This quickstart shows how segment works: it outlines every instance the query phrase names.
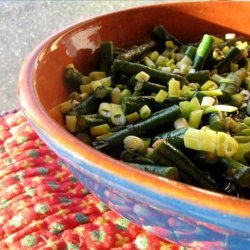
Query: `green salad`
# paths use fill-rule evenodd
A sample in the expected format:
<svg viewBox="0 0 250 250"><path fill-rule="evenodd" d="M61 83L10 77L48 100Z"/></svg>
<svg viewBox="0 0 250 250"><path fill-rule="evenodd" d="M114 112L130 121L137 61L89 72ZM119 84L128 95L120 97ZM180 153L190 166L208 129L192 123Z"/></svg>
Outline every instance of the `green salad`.
<svg viewBox="0 0 250 250"><path fill-rule="evenodd" d="M64 76L65 80L72 88L69 99L61 104L61 110L65 118L65 127L80 140L113 157L129 164L133 167L146 171L164 178L169 178L199 187L244 198L250 198L250 67L249 44L245 38L231 33L225 34L223 37L205 33L199 42L185 44L167 31L163 26L159 25L154 28L151 33L151 40L125 48L118 47L111 41L103 41L100 46L99 68L85 76L71 64L65 68Z"/></svg>

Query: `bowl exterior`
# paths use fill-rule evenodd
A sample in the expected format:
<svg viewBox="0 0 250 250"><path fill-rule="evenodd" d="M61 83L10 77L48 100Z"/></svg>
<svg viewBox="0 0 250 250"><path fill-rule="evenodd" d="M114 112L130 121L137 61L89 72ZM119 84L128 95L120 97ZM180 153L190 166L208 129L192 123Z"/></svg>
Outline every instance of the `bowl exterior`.
<svg viewBox="0 0 250 250"><path fill-rule="evenodd" d="M183 2L141 7L94 18L75 25L56 34L38 46L25 61L20 75L18 92L21 106L27 118L38 134L52 150L58 154L75 176L87 186L90 191L104 201L108 206L127 218L143 227L147 230L161 237L185 246L206 249L237 249L241 250L250 245L250 202L213 193L173 181L154 176L132 168L98 152L79 142L63 128L61 115L58 106L67 96L70 89L63 83L62 76L63 70L67 64L73 63L86 74L89 70L95 69L98 56L98 50L101 40L112 40L120 46L127 46L148 37L149 32L153 26L161 23L177 36L187 41L191 41L199 39L202 33L207 32L222 34L230 30L250 37L247 14L250 9L250 4L237 2L201 2ZM221 12L228 14L222 17Z"/></svg>
<svg viewBox="0 0 250 250"><path fill-rule="evenodd" d="M200 249L215 250L231 249L234 250L244 250L246 246L250 246L250 219L235 216L194 204L169 196L163 195L140 185L140 180L135 184L97 167L86 159L81 159L71 151L64 148L33 123L31 118L30 122L36 131L43 140L62 160L75 177L87 187L89 191L102 200L109 207L128 219L141 226L147 231L160 237L178 244L182 246Z"/></svg>

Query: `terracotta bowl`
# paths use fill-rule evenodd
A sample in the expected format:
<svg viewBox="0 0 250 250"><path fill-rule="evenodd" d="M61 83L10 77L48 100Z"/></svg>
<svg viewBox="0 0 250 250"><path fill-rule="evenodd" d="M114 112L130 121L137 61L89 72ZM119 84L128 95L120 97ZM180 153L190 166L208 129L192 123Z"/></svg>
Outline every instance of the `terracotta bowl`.
<svg viewBox="0 0 250 250"><path fill-rule="evenodd" d="M111 208L115 210L130 220L142 226L147 230L161 237L185 246L201 247L203 249L245 249L250 248L250 201L231 197L197 188L170 180L161 178L132 168L80 142L63 128L63 119L58 107L61 102L67 99L69 90L63 80L62 76L65 66L70 63L74 63L84 74L96 68L98 61L99 45L102 40L112 40L116 46L128 46L146 39L153 27L158 24L162 24L171 32L185 42L198 41L204 33L221 34L232 32L243 35L250 39L250 27L249 22L250 2L213 2L196 2L168 3L125 10L89 19L60 31L41 43L29 56L25 61L22 68L19 81L18 92L21 106L27 118L41 138L63 159L68 167L78 179L86 185L90 191L101 199Z"/></svg>

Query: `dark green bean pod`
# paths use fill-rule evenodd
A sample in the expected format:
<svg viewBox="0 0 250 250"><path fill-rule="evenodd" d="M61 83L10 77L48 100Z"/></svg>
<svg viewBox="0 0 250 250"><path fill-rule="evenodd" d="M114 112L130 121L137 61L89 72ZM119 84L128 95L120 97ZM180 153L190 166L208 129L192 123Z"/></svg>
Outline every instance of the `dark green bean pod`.
<svg viewBox="0 0 250 250"><path fill-rule="evenodd" d="M147 172L149 172L158 176L164 177L175 180L179 180L179 176L178 169L175 167L167 167L156 165L150 165L134 163L130 163L130 165L138 169L143 170Z"/></svg>
<svg viewBox="0 0 250 250"><path fill-rule="evenodd" d="M99 125L107 123L107 119L104 119L104 117L98 114L91 114L89 115L81 115L77 117L77 123L78 131L82 131L90 127Z"/></svg>
<svg viewBox="0 0 250 250"><path fill-rule="evenodd" d="M114 58L116 58L122 54L128 51L128 49L118 47L114 47L113 52Z"/></svg>
<svg viewBox="0 0 250 250"><path fill-rule="evenodd" d="M115 73L117 73L129 75L133 75L143 71L150 75L150 80L151 80L157 83L165 84L172 78L176 79L177 80L182 84L188 83L185 77L175 74L169 73L165 73L161 71L150 68L144 65L138 63L134 63L115 59L113 65L113 69Z"/></svg>
<svg viewBox="0 0 250 250"><path fill-rule="evenodd" d="M152 138L153 143L154 142L159 139L164 139L174 146L178 148L183 148L184 146L184 135L187 130L187 128L181 128L179 129L173 130L168 132L160 133L156 135Z"/></svg>
<svg viewBox="0 0 250 250"><path fill-rule="evenodd" d="M138 90L144 93L157 93L161 90L163 90L167 91L167 86L162 85L160 84L149 82L137 82L135 86L135 90Z"/></svg>
<svg viewBox="0 0 250 250"><path fill-rule="evenodd" d="M219 189L215 182L208 173L206 173L200 170L187 156L175 147L166 141L164 141L153 150L156 151L163 155L166 158L173 162L178 169L180 169L198 184L200 187L215 191L219 191ZM151 158L151 155L149 155L149 158ZM157 158L155 163L157 164Z"/></svg>
<svg viewBox="0 0 250 250"><path fill-rule="evenodd" d="M128 61L137 61L142 59L147 53L153 49L156 45L155 41L150 41L150 42L139 45L134 48L129 50L125 52L120 54L117 58L118 59Z"/></svg>
<svg viewBox="0 0 250 250"><path fill-rule="evenodd" d="M194 68L197 70L199 70L203 69L203 67L208 56L212 47L213 39L211 35L205 34L202 39L197 49L196 54L193 61Z"/></svg>
<svg viewBox="0 0 250 250"><path fill-rule="evenodd" d="M124 161L125 162L132 163L143 164L152 165L155 163L152 160L145 156L137 152L130 150L124 150L120 155L120 160Z"/></svg>
<svg viewBox="0 0 250 250"><path fill-rule="evenodd" d="M100 47L100 70L106 72L108 76L109 75L111 71L111 67L114 59L113 50L113 42L111 41L102 41Z"/></svg>
<svg viewBox="0 0 250 250"><path fill-rule="evenodd" d="M233 178L236 184L244 188L249 188L250 186L250 167L235 161L233 159L225 157L220 158L220 162L227 170Z"/></svg>
<svg viewBox="0 0 250 250"><path fill-rule="evenodd" d="M191 60L195 60L194 59L197 49L198 48L191 45L189 46L188 46L185 52L186 57L187 55Z"/></svg>
<svg viewBox="0 0 250 250"><path fill-rule="evenodd" d="M96 98L94 94L93 94L89 96L85 101L81 102L74 107L73 109L73 113L77 115L77 116L82 115L84 115L96 113L99 107L99 105L102 101L102 99L100 99Z"/></svg>
<svg viewBox="0 0 250 250"><path fill-rule="evenodd" d="M199 70L201 71L197 71L193 73L188 73L186 76L187 80L191 83L197 83L202 84L206 82L206 81L210 79L210 74L208 70Z"/></svg>
<svg viewBox="0 0 250 250"><path fill-rule="evenodd" d="M158 40L162 42L164 42L170 40L174 42L174 44L178 45L179 46L183 45L183 43L173 35L166 30L162 25L157 25L159 26L155 26L152 32L152 36L156 38Z"/></svg>
<svg viewBox="0 0 250 250"><path fill-rule="evenodd" d="M230 71L231 62L232 63L237 61L242 57L242 53L241 50L236 47L232 47L225 57L221 60L220 61L215 67L218 71L218 74L222 74Z"/></svg>
<svg viewBox="0 0 250 250"><path fill-rule="evenodd" d="M96 98L106 98L110 99L111 97L112 89L114 89L110 87L106 87L102 85L101 85L99 86L95 89L95 90L94 94Z"/></svg>
<svg viewBox="0 0 250 250"><path fill-rule="evenodd" d="M223 117L220 113L216 112L212 112L209 116L209 126L212 130L219 131L225 131L226 127L225 124Z"/></svg>
<svg viewBox="0 0 250 250"><path fill-rule="evenodd" d="M223 84L220 85L220 88L223 93L223 95L218 97L219 101L225 103L225 102L229 102L232 95L236 93L238 93L237 92L243 83L245 78L247 74L247 70L244 68L242 68L234 72L231 72L226 78L230 79L231 81L231 83Z"/></svg>
<svg viewBox="0 0 250 250"><path fill-rule="evenodd" d="M86 84L89 83L89 78L83 75L75 68L73 64L71 64L67 66L64 71L64 77L65 81L71 84L75 87L80 88L78 87L82 84Z"/></svg>
<svg viewBox="0 0 250 250"><path fill-rule="evenodd" d="M154 97L150 96L132 96L130 97L124 97L121 102L122 108L125 114L129 114L139 110L139 109L145 105L146 105L153 111L157 111L171 106L177 104L182 101L184 101L187 99L183 97L174 97L168 98L162 103L160 103L156 102Z"/></svg>
<svg viewBox="0 0 250 250"><path fill-rule="evenodd" d="M170 107L162 110L155 113L145 120L139 122L135 124L131 124L126 127L126 128L115 133L106 138L101 141L97 141L93 143L94 147L104 152L108 152L115 148L120 147L123 145L123 139L129 135L141 136L148 132L152 131L160 127L165 126L172 125L175 120L180 117L181 117L181 111L179 107L180 106L174 105Z"/></svg>

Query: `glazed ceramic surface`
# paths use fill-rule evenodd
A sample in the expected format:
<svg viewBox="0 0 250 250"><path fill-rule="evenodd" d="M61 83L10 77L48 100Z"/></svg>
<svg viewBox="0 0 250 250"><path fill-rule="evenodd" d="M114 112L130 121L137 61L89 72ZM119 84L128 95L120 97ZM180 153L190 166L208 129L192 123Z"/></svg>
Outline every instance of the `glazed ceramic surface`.
<svg viewBox="0 0 250 250"><path fill-rule="evenodd" d="M62 77L65 66L70 63L74 63L79 70L86 74L97 67L98 63L99 48L101 40L112 40L116 46L127 46L147 40L150 32L155 25L162 24L177 37L185 42L198 41L204 33L211 33L217 35L232 32L250 37L249 15L250 3L246 2L184 2L182 3L169 3L152 6L146 6L118 12L87 20L59 32L40 44L25 61L20 75L18 92L20 101L23 111L34 128L41 137L65 162L68 167L89 189L93 193L99 197L112 208L127 218L139 224L149 231L161 237L178 243L184 246L197 247L208 249L250 249L250 201L227 196L192 187L184 184L155 176L132 168L81 143L64 129L62 116L58 107L61 102L67 99L69 90Z"/></svg>

